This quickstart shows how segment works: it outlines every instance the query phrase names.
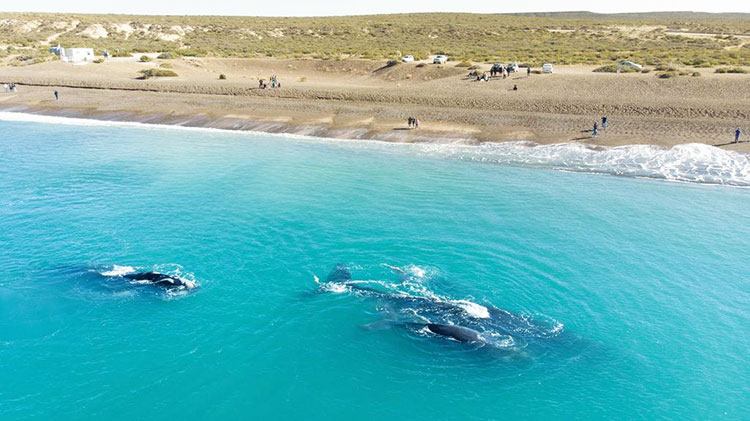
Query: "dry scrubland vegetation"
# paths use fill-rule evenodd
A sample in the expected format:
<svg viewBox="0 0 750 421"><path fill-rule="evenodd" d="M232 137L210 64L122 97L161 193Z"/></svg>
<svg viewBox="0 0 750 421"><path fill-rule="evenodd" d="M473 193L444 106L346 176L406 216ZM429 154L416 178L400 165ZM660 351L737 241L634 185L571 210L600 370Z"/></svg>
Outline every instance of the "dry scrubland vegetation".
<svg viewBox="0 0 750 421"><path fill-rule="evenodd" d="M404 54L412 54L419 59L438 53L448 54L452 60L481 62L515 60L537 66L544 62L560 64L607 64L627 59L650 65L669 63L701 67L750 66L750 14L657 13L600 15L583 13L566 13L505 15L445 14L416 14L338 17L281 18L228 17L35 14L0 14L0 59L15 65L29 64L50 59L48 45L85 46L108 50L116 56L147 52L163 52L165 58L182 56L309 58L331 59L348 58L394 59Z"/></svg>

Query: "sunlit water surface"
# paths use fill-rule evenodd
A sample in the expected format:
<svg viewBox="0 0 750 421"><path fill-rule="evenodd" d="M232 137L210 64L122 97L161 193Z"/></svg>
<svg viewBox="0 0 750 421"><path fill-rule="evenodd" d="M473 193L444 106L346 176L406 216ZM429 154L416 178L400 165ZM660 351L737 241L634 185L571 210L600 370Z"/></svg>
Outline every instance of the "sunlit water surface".
<svg viewBox="0 0 750 421"><path fill-rule="evenodd" d="M543 161L537 149L517 145L514 159L485 159L463 146L411 146L171 129L0 122L0 419L164 418L175 419L537 419L602 418L743 419L750 413L750 218L749 189L595 174L589 172L664 178L650 174L608 171L578 165L589 158ZM341 262L352 270L353 281L443 302L459 303L481 320L482 309L499 308L554 329L539 336L518 335L514 346L463 344L401 325L382 330L362 327L382 319L418 317L385 298L326 284L327 273ZM199 286L189 291L166 291L129 282L117 274L140 270L159 271L195 281ZM692 174L689 167L679 179L744 185L747 157L732 154L729 172Z"/></svg>

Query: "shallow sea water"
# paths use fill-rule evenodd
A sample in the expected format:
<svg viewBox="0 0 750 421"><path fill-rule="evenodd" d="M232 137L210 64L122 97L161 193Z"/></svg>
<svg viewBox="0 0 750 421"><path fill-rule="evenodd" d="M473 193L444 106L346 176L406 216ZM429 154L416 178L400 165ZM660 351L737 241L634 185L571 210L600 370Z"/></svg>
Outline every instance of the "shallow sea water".
<svg viewBox="0 0 750 421"><path fill-rule="evenodd" d="M750 166L745 155L725 154L697 146L667 151L644 148L602 151L576 146L537 149L518 144L479 149L461 145L398 145L102 124L84 125L0 121L0 419L76 419L85 418L421 419L600 418L743 419L750 413L749 354L750 346L750 189L697 183L750 185ZM482 309L501 308L550 328L541 336L518 335L514 346L463 344L403 326L381 329L362 328L383 318L419 318L389 299L326 283L328 272L341 262L351 269L354 281L392 292L430 298L424 302L459 303L481 324ZM197 289L170 292L134 284L117 275L137 270L165 272L197 282Z"/></svg>

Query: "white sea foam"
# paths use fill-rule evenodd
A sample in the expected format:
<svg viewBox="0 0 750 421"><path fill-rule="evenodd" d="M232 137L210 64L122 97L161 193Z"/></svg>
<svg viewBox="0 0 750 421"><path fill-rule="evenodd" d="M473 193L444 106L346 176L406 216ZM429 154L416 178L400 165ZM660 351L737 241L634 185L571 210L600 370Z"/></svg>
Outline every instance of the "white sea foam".
<svg viewBox="0 0 750 421"><path fill-rule="evenodd" d="M479 145L475 146L457 145L424 144L418 145L424 154L478 162L549 168L566 171L599 173L621 176L651 178L675 181L750 187L750 155L726 150L704 144L683 144L668 148L649 145L634 145L615 147L601 147L578 143L566 143L547 145L539 145L529 142L506 142Z"/></svg>
<svg viewBox="0 0 750 421"><path fill-rule="evenodd" d="M342 293L346 292L350 289L346 284L342 283L332 282L322 283L320 288L323 291L335 293Z"/></svg>
<svg viewBox="0 0 750 421"><path fill-rule="evenodd" d="M409 265L404 268L404 271L408 274L412 276L420 279L424 279L427 275L427 271L426 269L416 265Z"/></svg>
<svg viewBox="0 0 750 421"><path fill-rule="evenodd" d="M148 285L152 284L152 282L148 280L133 280L128 283L135 285Z"/></svg>
<svg viewBox="0 0 750 421"><path fill-rule="evenodd" d="M125 275L133 272L136 270L130 266L123 266L115 265L109 270L99 273L103 276L110 277L117 277Z"/></svg>
<svg viewBox="0 0 750 421"><path fill-rule="evenodd" d="M323 138L301 134L279 133L269 133L186 126L48 116L15 112L0 112L0 120L65 125L110 127L127 127L143 129L178 130L280 137L327 142L354 147L375 148L478 162L535 167L577 172L586 172L631 177L651 178L673 181L714 184L743 187L750 187L750 155L703 144L683 144L668 148L650 145L634 145L614 147L596 146L577 142L542 145L524 141L476 144L464 141L405 144L360 139L354 140Z"/></svg>
<svg viewBox="0 0 750 421"><path fill-rule="evenodd" d="M473 317L478 318L486 319L490 318L489 310L483 306L467 300L455 300L451 303L460 307L468 314Z"/></svg>

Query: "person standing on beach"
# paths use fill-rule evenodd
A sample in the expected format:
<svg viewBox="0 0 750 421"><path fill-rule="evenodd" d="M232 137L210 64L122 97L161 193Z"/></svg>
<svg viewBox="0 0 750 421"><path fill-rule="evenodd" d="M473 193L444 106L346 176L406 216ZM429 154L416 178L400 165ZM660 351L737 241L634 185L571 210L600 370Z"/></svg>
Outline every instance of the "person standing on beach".
<svg viewBox="0 0 750 421"><path fill-rule="evenodd" d="M602 122L602 129L606 129L607 127L608 118L607 116L603 116L601 120Z"/></svg>
<svg viewBox="0 0 750 421"><path fill-rule="evenodd" d="M54 92L55 99L58 100L59 100L59 93L56 89Z"/></svg>
<svg viewBox="0 0 750 421"><path fill-rule="evenodd" d="M592 136L592 137L596 137L598 134L598 124L599 123L595 122L593 127Z"/></svg>
<svg viewBox="0 0 750 421"><path fill-rule="evenodd" d="M739 143L739 139L742 133L741 129L739 128L737 128L735 132L735 142L733 143Z"/></svg>
<svg viewBox="0 0 750 421"><path fill-rule="evenodd" d="M420 124L419 120L415 118L414 121L414 128L417 129L419 128L419 124Z"/></svg>
<svg viewBox="0 0 750 421"><path fill-rule="evenodd" d="M4 92L6 92L6 94L9 90L9 88L8 84L4 84L3 86L4 88Z"/></svg>
<svg viewBox="0 0 750 421"><path fill-rule="evenodd" d="M527 66L527 78L530 77L531 71L530 65L528 68Z"/></svg>

